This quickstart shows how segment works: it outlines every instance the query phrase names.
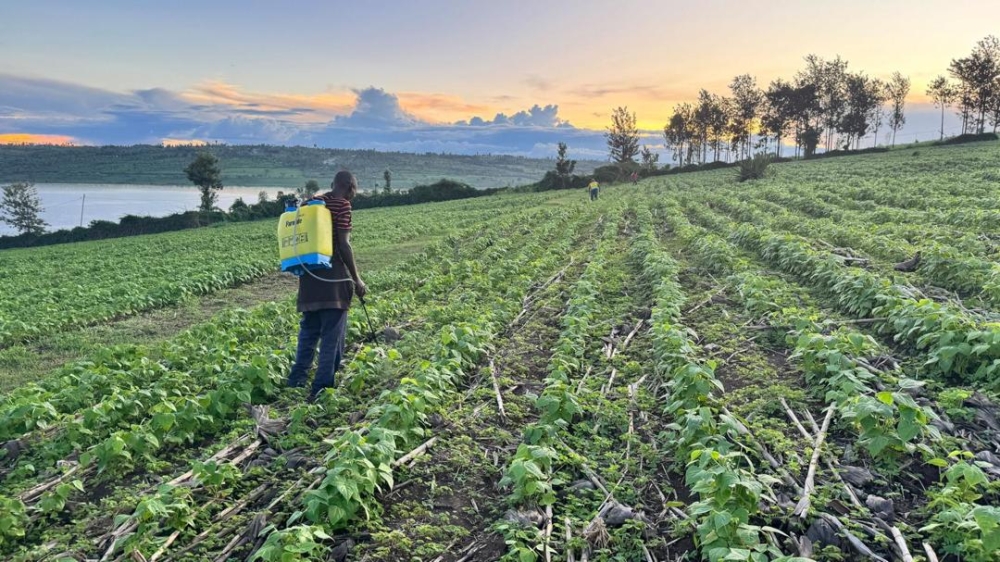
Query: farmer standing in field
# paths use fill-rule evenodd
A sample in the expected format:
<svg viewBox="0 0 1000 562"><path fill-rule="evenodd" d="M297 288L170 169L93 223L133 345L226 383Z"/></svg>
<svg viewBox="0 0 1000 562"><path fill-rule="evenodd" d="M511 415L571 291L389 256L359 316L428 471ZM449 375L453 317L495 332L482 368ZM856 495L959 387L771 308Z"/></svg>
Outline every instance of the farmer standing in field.
<svg viewBox="0 0 1000 562"><path fill-rule="evenodd" d="M593 201L597 199L599 194L599 183L594 178L589 184L589 188L590 200Z"/></svg>
<svg viewBox="0 0 1000 562"><path fill-rule="evenodd" d="M351 201L357 194L357 180L349 171L341 171L336 174L330 191L315 198L324 201L333 218L335 256L329 269L315 270L299 277L297 309L302 314L296 356L287 384L291 387L304 387L316 353L317 344L322 340L316 371L308 399L313 402L320 392L333 386L335 373L341 362L345 345L348 311L353 295L363 298L367 289L358 272L350 240L352 214Z"/></svg>

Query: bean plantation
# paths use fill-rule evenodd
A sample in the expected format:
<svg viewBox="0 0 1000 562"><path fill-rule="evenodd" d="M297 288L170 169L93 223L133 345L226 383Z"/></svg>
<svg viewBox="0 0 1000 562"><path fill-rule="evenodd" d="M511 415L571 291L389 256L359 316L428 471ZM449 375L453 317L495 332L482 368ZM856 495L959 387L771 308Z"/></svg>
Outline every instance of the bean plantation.
<svg viewBox="0 0 1000 562"><path fill-rule="evenodd" d="M770 165L764 179L739 183L732 169L671 175L604 187L594 203L584 191L497 195L467 200L355 212L353 240L370 293L367 307L379 339L367 341L368 324L360 306L351 310L347 353L333 389L309 404L301 390L285 388L297 331L294 283L270 282L254 302L230 306L155 339L92 346L34 376L18 375L19 361L77 333L200 304L199 300L278 277L274 222L262 221L164 234L0 252L0 371L7 392L0 403L0 558L7 560L191 561L406 560L439 561L901 560L1000 561L1000 146L981 143Z"/></svg>

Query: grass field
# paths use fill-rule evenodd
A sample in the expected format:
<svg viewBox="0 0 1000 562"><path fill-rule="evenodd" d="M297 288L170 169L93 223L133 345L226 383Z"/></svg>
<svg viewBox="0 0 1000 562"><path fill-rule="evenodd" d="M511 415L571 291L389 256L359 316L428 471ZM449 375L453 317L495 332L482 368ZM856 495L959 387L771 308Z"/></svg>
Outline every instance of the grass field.
<svg viewBox="0 0 1000 562"><path fill-rule="evenodd" d="M1000 552L1000 387L999 147L974 145L772 165L767 179L737 184L733 169L668 176L604 189L596 204L574 191L499 197L357 212L354 239L371 292L368 309L377 328L393 327L402 337L366 344L364 314L352 309L346 359L335 389L309 405L298 391L283 388L297 335L293 284L274 275L273 224L246 224L111 241L0 252L0 367L7 392L0 406L0 439L6 442L0 472L0 555L9 560L344 560L574 560L903 560L996 561ZM893 267L919 253L919 263L907 273Z"/></svg>

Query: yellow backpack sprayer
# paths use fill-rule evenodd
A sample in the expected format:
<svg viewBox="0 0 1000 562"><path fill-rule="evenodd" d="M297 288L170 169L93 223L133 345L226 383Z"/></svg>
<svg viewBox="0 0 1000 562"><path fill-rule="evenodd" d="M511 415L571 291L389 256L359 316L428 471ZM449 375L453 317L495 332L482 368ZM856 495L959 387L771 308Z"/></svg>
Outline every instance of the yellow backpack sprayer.
<svg viewBox="0 0 1000 562"><path fill-rule="evenodd" d="M331 260L335 251L333 238L334 234L331 214L322 201L314 200L301 207L289 205L281 216L278 227L279 251L281 262L281 271L300 276L310 269L327 269L332 267Z"/></svg>
<svg viewBox="0 0 1000 562"><path fill-rule="evenodd" d="M342 279L326 279L315 274L314 270L330 269L334 258L341 259L336 253L334 238L334 228L332 216L322 200L312 200L299 207L292 201L280 217L277 233L279 244L279 254L281 270L297 276L308 275L322 282L333 283L348 282L353 286L354 281L350 277ZM359 297L370 331L369 341L375 341L377 337L373 329L364 299Z"/></svg>

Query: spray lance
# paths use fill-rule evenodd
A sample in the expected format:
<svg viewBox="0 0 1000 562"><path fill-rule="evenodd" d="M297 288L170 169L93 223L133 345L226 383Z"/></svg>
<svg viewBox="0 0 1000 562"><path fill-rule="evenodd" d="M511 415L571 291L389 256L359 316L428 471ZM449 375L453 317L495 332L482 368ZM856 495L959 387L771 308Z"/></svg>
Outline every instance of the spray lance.
<svg viewBox="0 0 1000 562"><path fill-rule="evenodd" d="M319 281L327 283L339 283L343 282L350 283L352 292L355 292L354 280L350 277L342 279L326 279L319 276L312 272L308 264L306 264L298 250L298 226L301 221L301 206L296 204L295 211L295 219L293 224L292 241L292 249L298 266L298 270L307 274ZM358 298L364 312L369 330L369 334L364 341L371 343L376 342L378 337L374 329L366 306L366 302L364 298L360 296ZM340 254L336 254L338 258L346 266ZM316 204L323 204L317 201L308 203L309 205ZM286 212L290 212L291 208L286 208ZM336 246L333 251L336 253Z"/></svg>
<svg viewBox="0 0 1000 562"><path fill-rule="evenodd" d="M359 302L361 303L367 322L369 329L369 341L374 343L377 339L377 335L374 330L371 321L370 317L367 310L365 301L364 297L359 297Z"/></svg>

